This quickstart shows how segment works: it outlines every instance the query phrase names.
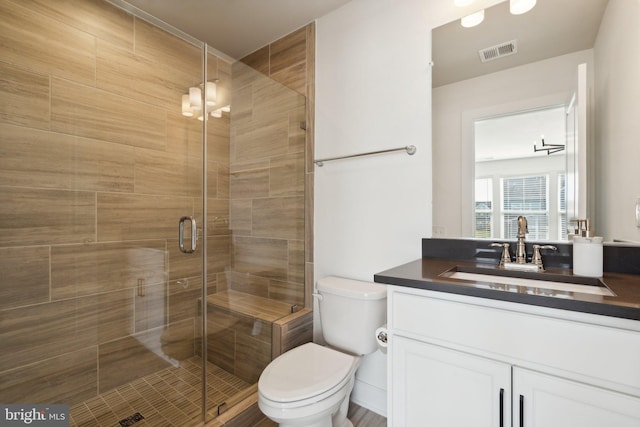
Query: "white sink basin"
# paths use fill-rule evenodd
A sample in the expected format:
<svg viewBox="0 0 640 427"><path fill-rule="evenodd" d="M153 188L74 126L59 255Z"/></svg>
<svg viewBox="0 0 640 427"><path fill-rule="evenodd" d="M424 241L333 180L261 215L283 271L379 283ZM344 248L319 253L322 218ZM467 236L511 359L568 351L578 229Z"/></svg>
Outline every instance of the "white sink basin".
<svg viewBox="0 0 640 427"><path fill-rule="evenodd" d="M538 288L568 292L573 292L606 296L616 296L607 287L601 286L578 284L532 279L484 274L464 272L459 271L445 273L447 278L455 279L504 285L521 286L533 288Z"/></svg>

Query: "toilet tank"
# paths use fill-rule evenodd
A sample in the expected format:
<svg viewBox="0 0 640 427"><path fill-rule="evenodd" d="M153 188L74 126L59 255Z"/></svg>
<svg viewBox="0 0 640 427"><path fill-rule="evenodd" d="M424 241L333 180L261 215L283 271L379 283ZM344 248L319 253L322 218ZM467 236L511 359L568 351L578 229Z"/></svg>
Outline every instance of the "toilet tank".
<svg viewBox="0 0 640 427"><path fill-rule="evenodd" d="M364 355L374 352L377 348L375 337L375 330L386 323L386 303L387 293L386 286L374 283L331 276L319 280L317 284L318 292L321 296L318 303L323 336L327 344L337 349L356 355Z"/></svg>

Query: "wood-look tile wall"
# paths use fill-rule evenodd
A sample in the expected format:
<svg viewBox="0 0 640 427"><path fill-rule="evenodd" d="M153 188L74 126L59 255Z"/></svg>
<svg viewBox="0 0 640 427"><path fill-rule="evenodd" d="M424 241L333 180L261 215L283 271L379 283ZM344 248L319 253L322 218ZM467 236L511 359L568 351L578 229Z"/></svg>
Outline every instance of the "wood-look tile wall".
<svg viewBox="0 0 640 427"><path fill-rule="evenodd" d="M167 365L169 359L179 360L194 355L199 327L198 299L201 295L201 248L193 255L183 255L177 248L177 221L183 215L195 215L201 224L202 122L180 115L180 96L202 80L201 50L101 0L0 0L0 245L0 402L75 403ZM212 293L230 265L229 194L229 117L208 121L208 174L209 288ZM209 78L220 78L222 87L230 82L231 64L209 54Z"/></svg>
<svg viewBox="0 0 640 427"><path fill-rule="evenodd" d="M312 23L256 51L233 65L233 98L230 164L230 200L231 228L233 233L232 270L254 279L243 281L252 283L254 293L294 304L311 307L311 292L313 285L313 237L312 233L313 213L313 108L315 24Z"/></svg>

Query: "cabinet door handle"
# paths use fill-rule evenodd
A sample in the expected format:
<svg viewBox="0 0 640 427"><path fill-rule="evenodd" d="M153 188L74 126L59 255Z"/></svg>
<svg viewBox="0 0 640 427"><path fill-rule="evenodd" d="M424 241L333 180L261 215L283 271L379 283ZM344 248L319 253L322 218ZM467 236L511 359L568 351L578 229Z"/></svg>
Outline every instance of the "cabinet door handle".
<svg viewBox="0 0 640 427"><path fill-rule="evenodd" d="M519 427L524 427L524 396L522 395L520 395L519 402Z"/></svg>
<svg viewBox="0 0 640 427"><path fill-rule="evenodd" d="M504 389L502 388L500 389L499 402L499 414L500 412L499 421L499 427L504 427Z"/></svg>

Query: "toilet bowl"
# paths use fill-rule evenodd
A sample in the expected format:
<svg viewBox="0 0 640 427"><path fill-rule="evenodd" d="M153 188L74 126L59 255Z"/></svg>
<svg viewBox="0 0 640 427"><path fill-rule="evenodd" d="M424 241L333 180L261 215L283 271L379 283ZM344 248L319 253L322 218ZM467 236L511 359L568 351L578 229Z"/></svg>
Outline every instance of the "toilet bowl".
<svg viewBox="0 0 640 427"><path fill-rule="evenodd" d="M303 426L308 427L329 427L333 426L348 427L352 424L346 419L349 397L354 385L355 373L360 362L360 357L350 355L313 343L307 343L286 353L267 366L260 378L258 386L259 394L259 407L265 415L283 427Z"/></svg>
<svg viewBox="0 0 640 427"><path fill-rule="evenodd" d="M375 329L386 322L386 287L373 283L334 277L328 277L318 281L320 321L323 327L323 335L329 346L324 346L314 343L308 343L287 352L276 358L265 368L258 382L258 404L263 413L282 427L353 427L347 417L349 398L355 382L355 374L363 355L376 351Z"/></svg>

